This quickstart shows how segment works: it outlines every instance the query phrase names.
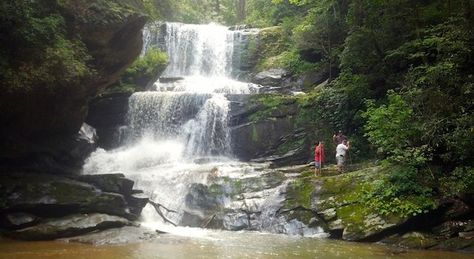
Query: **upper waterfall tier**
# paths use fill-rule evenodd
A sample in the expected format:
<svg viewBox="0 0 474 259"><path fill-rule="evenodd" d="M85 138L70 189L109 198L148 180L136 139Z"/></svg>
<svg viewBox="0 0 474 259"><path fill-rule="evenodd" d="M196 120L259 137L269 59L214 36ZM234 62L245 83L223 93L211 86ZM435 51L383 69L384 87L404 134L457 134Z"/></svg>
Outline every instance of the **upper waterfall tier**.
<svg viewBox="0 0 474 259"><path fill-rule="evenodd" d="M144 39L143 54L148 50L152 48L159 48L167 52L169 59L169 65L161 76L166 78L187 77L220 78L220 82L228 81L227 85L235 84L227 79L243 79L252 65L247 64L249 53L256 50L252 48L258 33L259 29L232 30L227 27L216 24L193 24L171 23L153 23L146 26L143 33Z"/></svg>
<svg viewBox="0 0 474 259"><path fill-rule="evenodd" d="M198 75L211 77L216 76L230 76L232 68L233 45L234 41L234 33L223 26L214 24L202 25L172 23L168 23L166 27L166 46L169 57L170 63L164 73L165 76L196 76Z"/></svg>

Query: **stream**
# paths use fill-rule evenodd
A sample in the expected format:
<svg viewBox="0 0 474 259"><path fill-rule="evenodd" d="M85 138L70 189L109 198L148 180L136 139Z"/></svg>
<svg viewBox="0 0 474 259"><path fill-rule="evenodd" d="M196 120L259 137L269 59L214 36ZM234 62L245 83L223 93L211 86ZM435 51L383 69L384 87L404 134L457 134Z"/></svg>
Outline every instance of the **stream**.
<svg viewBox="0 0 474 259"><path fill-rule="evenodd" d="M463 258L472 258L472 255L459 253L417 250L406 250L374 244L354 243L325 239L259 233L242 231L235 232L225 231L193 230L187 229L188 233L194 233L191 237L176 235L163 235L153 240L119 245L94 245L74 243L67 243L59 241L39 242L28 242L10 241L0 242L0 258L18 259L29 258L67 258L71 259L82 258L99 258L106 259L127 258L131 259L164 258L274 258L395 258L448 258L452 259Z"/></svg>

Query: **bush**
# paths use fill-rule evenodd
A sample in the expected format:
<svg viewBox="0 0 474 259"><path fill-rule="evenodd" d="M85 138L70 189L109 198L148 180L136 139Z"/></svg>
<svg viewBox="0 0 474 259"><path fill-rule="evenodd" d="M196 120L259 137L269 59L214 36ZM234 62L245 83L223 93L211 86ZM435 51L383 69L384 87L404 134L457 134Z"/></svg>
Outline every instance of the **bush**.
<svg viewBox="0 0 474 259"><path fill-rule="evenodd" d="M409 216L413 216L424 213L435 208L437 204L433 197L433 189L429 187L429 181L433 179L425 172L420 171L413 167L407 166L397 166L385 165L388 172L387 177L372 184L369 189L365 189L362 199L364 203L384 215L398 215L404 217ZM426 184L419 184L424 182Z"/></svg>
<svg viewBox="0 0 474 259"><path fill-rule="evenodd" d="M165 53L158 49L149 49L145 55L139 57L125 72L122 76L119 82L111 88L107 90L107 93L126 92L133 92L141 90L145 90L150 84L154 83L153 80L156 80L166 67L168 61L166 53Z"/></svg>
<svg viewBox="0 0 474 259"><path fill-rule="evenodd" d="M126 83L136 83L142 78L152 78L163 71L166 67L168 61L167 54L158 49L151 49L146 52L146 54L140 57L127 69L122 78L122 81Z"/></svg>
<svg viewBox="0 0 474 259"><path fill-rule="evenodd" d="M425 144L419 145L419 140L422 133L420 124L413 117L414 112L402 98L399 94L392 91L388 93L388 104L377 107L374 101L367 101L367 110L363 115L367 120L365 127L366 132L365 136L367 136L370 142L374 144L382 154L386 155L389 160L399 163L412 166L420 166L425 164L430 158L429 147Z"/></svg>
<svg viewBox="0 0 474 259"><path fill-rule="evenodd" d="M458 167L448 176L442 177L440 180L440 188L444 196L449 197L456 196L460 196L464 194L474 194L474 167Z"/></svg>

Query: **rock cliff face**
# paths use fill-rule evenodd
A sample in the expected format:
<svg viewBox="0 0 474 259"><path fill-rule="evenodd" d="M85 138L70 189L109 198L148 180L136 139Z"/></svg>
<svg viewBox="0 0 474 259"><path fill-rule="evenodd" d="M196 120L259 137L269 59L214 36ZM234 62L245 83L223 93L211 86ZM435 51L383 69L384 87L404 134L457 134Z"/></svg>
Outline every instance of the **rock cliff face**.
<svg viewBox="0 0 474 259"><path fill-rule="evenodd" d="M303 164L311 160L311 147L310 140L303 128L298 127L296 120L299 109L295 99L282 99L279 103L270 105L266 103L269 99L264 96L252 96L237 95L229 97L231 104L230 114L231 138L240 140L232 142L232 149L235 156L240 159L246 161L250 160L259 161L270 161L276 166L295 164Z"/></svg>
<svg viewBox="0 0 474 259"><path fill-rule="evenodd" d="M84 154L77 159L63 159L57 153L72 152L78 141L76 135L79 131L87 113L89 100L118 79L121 74L133 61L141 51L142 43L141 31L146 21L138 1L125 1L121 0L97 1L70 0L63 3L59 11L66 22L67 32L72 39L80 38L86 46L88 54L92 57L89 65L95 71L94 75L86 79L78 85L73 84L65 88L49 89L39 86L29 90L17 89L2 92L0 96L0 106L4 108L0 120L2 127L0 131L0 143L2 147L0 154L0 162L3 168L15 168L19 166L35 171L42 171L58 173L71 172L78 170L83 159ZM58 151L57 146L68 146Z"/></svg>

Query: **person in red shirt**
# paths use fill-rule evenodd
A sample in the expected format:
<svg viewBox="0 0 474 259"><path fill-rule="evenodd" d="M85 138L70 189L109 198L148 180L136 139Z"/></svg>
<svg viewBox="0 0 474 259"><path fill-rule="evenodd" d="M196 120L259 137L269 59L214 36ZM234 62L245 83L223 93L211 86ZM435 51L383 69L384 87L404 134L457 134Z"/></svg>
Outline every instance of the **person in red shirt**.
<svg viewBox="0 0 474 259"><path fill-rule="evenodd" d="M315 174L319 176L321 175L321 171L323 164L325 161L325 156L324 143L323 141L319 141L317 146L315 148Z"/></svg>

